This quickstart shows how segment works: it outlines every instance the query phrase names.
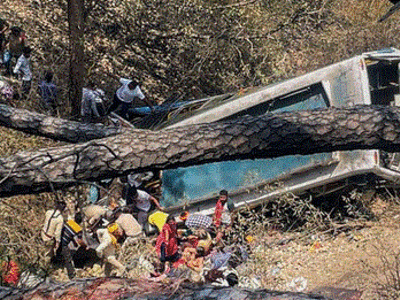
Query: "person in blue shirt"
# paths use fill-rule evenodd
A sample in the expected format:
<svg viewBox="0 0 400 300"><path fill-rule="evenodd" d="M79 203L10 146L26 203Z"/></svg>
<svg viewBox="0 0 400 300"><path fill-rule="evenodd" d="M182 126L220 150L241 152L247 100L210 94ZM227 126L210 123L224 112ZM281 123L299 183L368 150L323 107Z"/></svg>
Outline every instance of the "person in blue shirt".
<svg viewBox="0 0 400 300"><path fill-rule="evenodd" d="M57 87L53 81L53 73L50 71L46 71L44 75L44 79L39 83L38 88L42 101L42 104L47 113L51 115L55 115L56 111L57 95Z"/></svg>

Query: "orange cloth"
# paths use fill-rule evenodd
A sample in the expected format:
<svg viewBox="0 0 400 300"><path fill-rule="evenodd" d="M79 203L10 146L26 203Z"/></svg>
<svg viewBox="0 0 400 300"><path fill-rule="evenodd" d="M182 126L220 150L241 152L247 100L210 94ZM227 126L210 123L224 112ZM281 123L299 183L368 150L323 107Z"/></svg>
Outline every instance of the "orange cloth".
<svg viewBox="0 0 400 300"><path fill-rule="evenodd" d="M19 267L15 261L11 260L8 262L4 261L1 265L1 274L3 282L7 284L11 284L15 286L17 285L20 277L20 271Z"/></svg>
<svg viewBox="0 0 400 300"><path fill-rule="evenodd" d="M216 204L215 208L214 217L214 226L218 228L221 224L221 219L224 208L224 204L221 203L223 202L219 199Z"/></svg>

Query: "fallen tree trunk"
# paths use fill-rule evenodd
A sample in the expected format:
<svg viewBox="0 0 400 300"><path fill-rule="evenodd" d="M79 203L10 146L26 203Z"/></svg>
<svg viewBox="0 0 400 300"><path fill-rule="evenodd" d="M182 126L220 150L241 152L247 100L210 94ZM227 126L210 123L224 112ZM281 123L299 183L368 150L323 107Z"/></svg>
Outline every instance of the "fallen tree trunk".
<svg viewBox="0 0 400 300"><path fill-rule="evenodd" d="M138 130L116 136L77 145L71 145L40 150L35 152L24 152L8 157L0 159L0 195L4 196L22 193L29 193L60 188L82 181L120 176L132 170L163 169L181 167L219 161L242 159L268 158L294 154L308 154L343 150L366 149L380 149L392 152L400 151L400 109L392 107L359 106L346 109L335 108L266 115L259 117L247 117L219 123L203 124L158 131L158 132Z"/></svg>
<svg viewBox="0 0 400 300"><path fill-rule="evenodd" d="M0 125L33 134L47 137L52 139L74 143L90 141L90 140L103 138L116 135L123 131L117 126L106 126L102 124L96 124L90 123L86 124L53 117L26 110L13 108L6 105L0 104Z"/></svg>
<svg viewBox="0 0 400 300"><path fill-rule="evenodd" d="M5 300L19 299L24 300L54 300L65 299L88 300L108 299L111 300L123 299L130 300L148 300L155 299L162 300L185 299L189 300L202 299L240 299L291 300L318 300L329 299L322 296L313 295L304 293L286 292L277 292L266 290L259 290L253 291L244 289L227 287L221 288L210 286L198 286L182 283L182 279L177 279L168 284L153 282L146 280L137 280L118 278L94 278L90 279L77 279L67 283L44 283L29 291L20 291L10 288L0 288L0 296Z"/></svg>

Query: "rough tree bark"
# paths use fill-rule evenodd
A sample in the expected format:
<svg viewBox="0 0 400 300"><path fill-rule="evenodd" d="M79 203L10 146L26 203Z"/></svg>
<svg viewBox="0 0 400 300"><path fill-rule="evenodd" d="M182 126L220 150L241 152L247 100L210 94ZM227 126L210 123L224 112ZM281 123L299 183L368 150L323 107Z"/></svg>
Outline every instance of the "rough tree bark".
<svg viewBox="0 0 400 300"><path fill-rule="evenodd" d="M115 126L106 126L100 123L96 124L89 123L89 124L51 117L47 115L37 113L22 109L17 109L6 105L0 104L0 125L33 134L50 138L56 140L64 141L73 143L84 142L92 140L116 135L124 132L126 128Z"/></svg>
<svg viewBox="0 0 400 300"><path fill-rule="evenodd" d="M307 154L358 149L380 149L392 152L400 151L400 109L392 107L357 106L349 109L336 109L336 108L266 115L259 117L248 117L226 122L196 125L155 132L142 130L136 130L116 136L80 144L44 149L34 152L22 152L12 156L0 159L0 196L35 192L64 187L80 181L114 177L122 175L132 170L143 170L152 168L163 169L180 167L218 161L242 159L267 158L295 154Z"/></svg>
<svg viewBox="0 0 400 300"><path fill-rule="evenodd" d="M69 99L71 110L71 115L76 118L80 115L80 111L82 94L83 82L85 73L84 54L84 0L68 0L68 21L69 25L70 59L69 82Z"/></svg>

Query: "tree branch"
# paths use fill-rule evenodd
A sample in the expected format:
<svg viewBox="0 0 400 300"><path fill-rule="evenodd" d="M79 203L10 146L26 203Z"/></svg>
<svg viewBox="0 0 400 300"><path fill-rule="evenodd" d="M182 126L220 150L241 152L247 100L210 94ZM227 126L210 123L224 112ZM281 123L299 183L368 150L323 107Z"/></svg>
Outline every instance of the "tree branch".
<svg viewBox="0 0 400 300"><path fill-rule="evenodd" d="M13 108L6 105L0 104L0 125L22 131L50 138L56 140L65 141L74 143L87 141L106 137L116 135L125 130L116 126L107 126L99 123L97 124L89 123L87 124L79 122L56 118L22 109Z"/></svg>
<svg viewBox="0 0 400 300"><path fill-rule="evenodd" d="M239 119L217 123L203 124L158 131L135 130L116 136L81 144L44 149L34 152L22 152L12 156L0 159L0 196L49 190L49 181L56 189L71 185L78 181L87 180L92 181L124 175L133 170L162 169L190 166L212 162L243 159L267 158L297 154L309 154L342 150L367 149L379 149L397 153L400 149L400 109L393 107L356 106L348 109L334 108L265 115L260 117L243 117ZM79 160L75 159L79 154Z"/></svg>

